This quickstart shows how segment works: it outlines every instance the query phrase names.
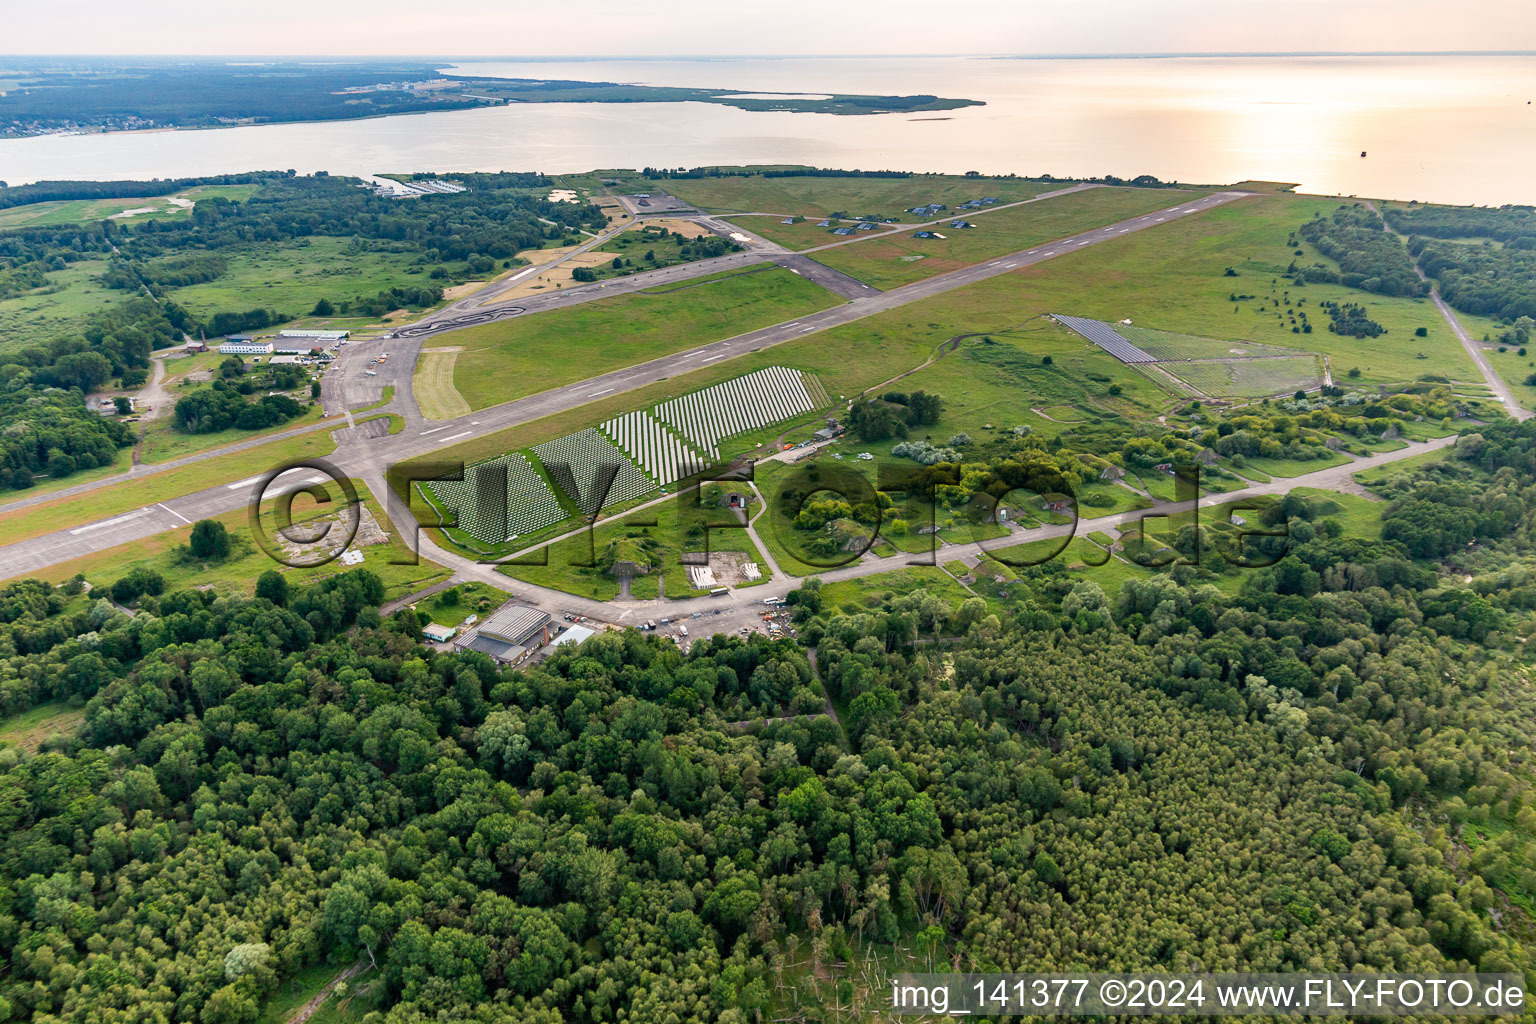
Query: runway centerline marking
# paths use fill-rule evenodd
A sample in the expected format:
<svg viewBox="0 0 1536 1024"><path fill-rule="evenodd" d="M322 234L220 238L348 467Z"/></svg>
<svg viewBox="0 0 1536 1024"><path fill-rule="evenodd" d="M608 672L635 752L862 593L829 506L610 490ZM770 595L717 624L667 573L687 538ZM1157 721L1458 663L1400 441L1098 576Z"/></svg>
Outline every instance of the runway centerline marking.
<svg viewBox="0 0 1536 1024"><path fill-rule="evenodd" d="M81 527L70 531L70 535L77 535L138 518L148 513L149 509L147 507L111 519Z"/></svg>

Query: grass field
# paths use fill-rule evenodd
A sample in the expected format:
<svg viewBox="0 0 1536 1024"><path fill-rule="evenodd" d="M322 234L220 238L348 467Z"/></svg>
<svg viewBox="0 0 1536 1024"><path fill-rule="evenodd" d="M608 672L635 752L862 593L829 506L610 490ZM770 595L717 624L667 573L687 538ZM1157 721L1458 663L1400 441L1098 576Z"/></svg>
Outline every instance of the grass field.
<svg viewBox="0 0 1536 1024"><path fill-rule="evenodd" d="M61 699L44 703L12 716L0 723L0 747L15 747L29 754L36 752L43 741L54 735L65 736L71 735L83 720L85 712L83 707L74 707Z"/></svg>
<svg viewBox="0 0 1536 1024"><path fill-rule="evenodd" d="M106 269L106 260L88 259L47 274L48 286L0 302L0 353L15 351L30 345L46 342L80 328L91 314L121 301L127 297L126 293L106 288L93 280Z"/></svg>
<svg viewBox="0 0 1536 1024"><path fill-rule="evenodd" d="M881 609L893 599L920 590L949 601L954 607L974 595L945 570L936 566L916 566L873 576L824 584L821 593L824 608L836 608L848 615Z"/></svg>
<svg viewBox="0 0 1536 1024"><path fill-rule="evenodd" d="M263 431L254 431L231 428L227 430L202 434L183 433L174 428L174 418L169 416L149 422L144 435L140 457L143 463L148 464L170 461L213 448L254 440L265 434L275 434L322 421L323 409L318 404L307 408L301 415L278 427ZM336 423L344 426L344 421L337 416Z"/></svg>
<svg viewBox="0 0 1536 1024"><path fill-rule="evenodd" d="M279 310L294 318L308 314L321 297L339 305L340 301L372 296L394 285L427 285L426 274L406 272L420 259L415 253L386 251L376 245L354 250L350 239L317 236L288 242L256 244L219 250L227 264L227 272L217 280L170 290L170 297L196 315L261 307Z"/></svg>
<svg viewBox="0 0 1536 1024"><path fill-rule="evenodd" d="M1017 302L1037 311L1066 313L1113 322L1130 317L1138 326L1208 338L1257 343L1329 354L1334 375L1342 384L1350 367L1361 368L1360 384L1402 383L1433 372L1461 380L1479 380L1476 370L1429 300L1381 296L1338 285L1290 286L1281 275L1292 260L1305 264L1328 261L1302 242L1306 255L1297 257L1286 243L1289 233L1316 213L1329 214L1338 204L1337 200L1313 197L1266 196L1249 198L1020 269L1003 279ZM1329 333L1319 304L1324 300L1360 304L1389 331L1381 337L1360 339ZM1285 311L1287 300L1316 322L1313 334L1293 333ZM1252 300L1230 301L1233 293L1255 296ZM1418 326L1428 329L1427 339L1413 336ZM966 290L986 293L990 281ZM1232 267L1238 277L1225 277L1225 268Z"/></svg>
<svg viewBox="0 0 1536 1024"><path fill-rule="evenodd" d="M1196 362L1160 364L1162 369L1207 395L1218 397L1255 397L1281 395L1316 388L1323 383L1322 357L1315 355L1289 357L1246 359L1216 362Z"/></svg>
<svg viewBox="0 0 1536 1024"><path fill-rule="evenodd" d="M1158 360L1218 359L1243 357L1262 358L1275 358L1299 355L1303 351L1295 348L1249 342L1236 342L1219 338L1210 338L1168 331L1156 330L1137 325L1115 324L1114 328L1117 333Z"/></svg>
<svg viewBox="0 0 1536 1024"><path fill-rule="evenodd" d="M734 272L709 278L696 286L632 293L456 332L452 339L463 348L454 365L453 385L472 410L483 408L779 322L838 304L838 297L788 270L776 268L753 272Z"/></svg>
<svg viewBox="0 0 1536 1024"><path fill-rule="evenodd" d="M399 598L447 578L450 571L423 558L415 565L396 565L391 562L406 557L408 551L384 519L374 498L359 481L353 481L375 521L389 534L387 542L359 548L365 557L361 565L349 566L337 561L311 568L291 568L273 561L251 538L247 512L243 508L214 518L225 525L235 541L235 552L223 563L206 563L191 558L185 551L191 525L57 564L31 576L58 583L80 573L95 586L107 586L134 568L145 567L163 575L167 591L192 588L213 589L222 594L252 594L257 578L266 570L277 570L296 588L354 568L366 568L380 576L385 585L387 601ZM296 522L312 517L315 507L309 498L296 499L292 513ZM263 514L269 536L276 533L269 508Z"/></svg>
<svg viewBox="0 0 1536 1024"><path fill-rule="evenodd" d="M1254 457L1246 459L1245 467L1240 468L1238 472L1246 472L1249 467L1257 469L1271 477L1287 478L1304 475L1352 461L1346 456L1330 452L1329 457L1309 460Z"/></svg>
<svg viewBox="0 0 1536 1024"><path fill-rule="evenodd" d="M1116 188L1096 188L1017 207L985 213L959 215L976 225L968 229L936 228L945 238L916 239L911 231L891 238L858 241L814 254L817 261L880 288L889 289L1159 209L1173 207L1197 197L1195 193L1176 190Z"/></svg>
<svg viewBox="0 0 1536 1024"><path fill-rule="evenodd" d="M422 349L412 381L412 393L423 416L429 420L451 419L472 411L453 384L454 369L461 345Z"/></svg>
<svg viewBox="0 0 1536 1024"><path fill-rule="evenodd" d="M1069 182L1040 183L1017 179L973 178L955 175L916 175L906 178L868 178L809 176L768 178L759 176L671 180L660 186L701 209L714 212L759 212L825 218L838 211L852 216L903 217L905 210L917 205L937 202L952 206L977 197L996 196L1002 203L1024 199L1044 191L1068 187Z"/></svg>
<svg viewBox="0 0 1536 1024"><path fill-rule="evenodd" d="M275 441L228 455L213 457L193 464L105 486L82 495L60 498L0 515L0 546L111 516L255 474L263 473L284 462L329 455L335 444L326 430L299 436ZM24 496L12 493L11 499Z"/></svg>
<svg viewBox="0 0 1536 1024"><path fill-rule="evenodd" d="M124 198L67 200L28 204L0 210L0 230L25 227L52 226L83 223L111 218L129 211L145 211L117 219L136 221L189 216L191 207L169 201L173 197L192 204L201 199L223 196L237 202L250 197L260 186L255 184L246 185L200 186L177 193Z"/></svg>

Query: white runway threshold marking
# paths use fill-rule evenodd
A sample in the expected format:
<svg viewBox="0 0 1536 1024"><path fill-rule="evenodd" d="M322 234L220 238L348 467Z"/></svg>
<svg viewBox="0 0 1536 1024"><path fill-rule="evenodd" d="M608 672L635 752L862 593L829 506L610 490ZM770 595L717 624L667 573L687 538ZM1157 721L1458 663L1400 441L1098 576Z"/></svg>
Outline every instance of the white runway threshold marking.
<svg viewBox="0 0 1536 1024"><path fill-rule="evenodd" d="M157 503L159 508L163 509L182 521L185 524L191 525L191 521L184 516L167 506L163 503Z"/></svg>
<svg viewBox="0 0 1536 1024"><path fill-rule="evenodd" d="M111 519L81 527L70 531L70 535L77 535L129 521L139 518L151 511L147 507Z"/></svg>

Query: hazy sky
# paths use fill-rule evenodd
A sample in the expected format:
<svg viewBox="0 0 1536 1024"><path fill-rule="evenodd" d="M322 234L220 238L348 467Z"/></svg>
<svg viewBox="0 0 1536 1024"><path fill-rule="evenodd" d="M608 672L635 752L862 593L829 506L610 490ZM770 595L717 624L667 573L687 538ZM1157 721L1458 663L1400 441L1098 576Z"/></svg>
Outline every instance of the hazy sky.
<svg viewBox="0 0 1536 1024"><path fill-rule="evenodd" d="M973 0L959 5L920 0L651 0L586 0L573 4L521 0L461 0L440 4L400 0L261 0L257 3L210 3L206 0L74 0L68 3L28 3L10 7L0 52L36 54L338 54L550 56L563 55L771 55L881 53L1069 53L1332 50L1536 50L1536 6L1529 0L1265 0Z"/></svg>

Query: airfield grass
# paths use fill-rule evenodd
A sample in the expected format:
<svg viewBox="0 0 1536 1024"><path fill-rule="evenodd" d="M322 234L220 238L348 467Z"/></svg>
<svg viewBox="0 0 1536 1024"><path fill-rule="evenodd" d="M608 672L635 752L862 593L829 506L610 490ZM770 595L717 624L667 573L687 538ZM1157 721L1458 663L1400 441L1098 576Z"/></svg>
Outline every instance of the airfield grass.
<svg viewBox="0 0 1536 1024"><path fill-rule="evenodd" d="M74 332L83 326L90 315L124 300L128 293L107 288L93 280L106 270L107 260L89 259L70 264L65 269L47 273L48 284L25 294L0 301L0 353L12 352Z"/></svg>
<svg viewBox="0 0 1536 1024"><path fill-rule="evenodd" d="M1049 439L1068 427L1029 411L1039 407L1061 420L1117 414L1145 422L1178 400L1078 336L1036 317L1060 311L1112 321L1129 317L1148 327L1196 336L1331 353L1335 376L1358 364L1361 384L1408 382L1424 373L1440 373L1462 381L1479 379L1461 347L1428 301L1378 296L1339 286L1312 285L1291 291L1312 312L1323 299L1362 303L1391 333L1379 339L1354 339L1315 329L1313 334L1293 334L1283 316L1255 314L1256 301L1234 304L1227 298L1232 291L1282 297L1285 288L1271 285L1293 257L1285 243L1292 229L1338 204L1332 199L1275 196L1250 198L1082 249L1045 262L618 395L525 425L473 439L438 454L473 462L568 433L622 412L638 409L768 365L784 365L816 373L834 401L849 399L920 365L944 342L961 334L986 333L1033 358L1054 357L1051 370L1041 365L994 385L972 365L956 371L965 348L891 385L896 390L932 389L951 407L932 434L935 442L990 421L999 430L1021 423ZM1108 383L1120 383L1125 394L1111 399ZM1240 270L1238 279L1223 276L1228 265ZM1419 325L1428 327L1429 338L1412 336ZM1251 468L1242 471L1261 481L1268 476ZM1089 379L1090 371L1110 381Z"/></svg>
<svg viewBox="0 0 1536 1024"><path fill-rule="evenodd" d="M254 431L232 428L222 431L199 434L185 433L174 429L174 417L167 416L149 422L144 433L140 455L141 462L148 464L170 461L216 448L254 440L265 434L274 435L325 420L322 407L317 405L307 406L302 414L280 426L264 431ZM339 427L345 421L340 417L333 417Z"/></svg>
<svg viewBox="0 0 1536 1024"><path fill-rule="evenodd" d="M221 594L250 596L261 573L271 570L279 571L292 587L304 586L352 569L365 568L379 576L384 583L386 600L397 599L450 577L451 571L423 558L416 564L391 564L408 557L408 551L382 513L377 503L362 481L352 481L377 524L389 534L387 542L358 548L365 560L351 567L337 560L318 567L297 568L280 565L262 551L251 536L247 510L242 508L212 518L224 524L232 536L234 551L224 562L206 562L193 558L185 548L192 529L189 525L60 563L28 575L57 583L81 573L95 587L106 587L135 568L147 568L163 575L167 592L191 588L212 589ZM318 507L306 496L294 500L293 517L296 524L314 518ZM261 511L268 535L277 533L269 501Z"/></svg>
<svg viewBox="0 0 1536 1024"><path fill-rule="evenodd" d="M615 270L610 263L600 264L590 268L599 280L615 278L645 271L693 262L693 259L683 257L682 250L693 238L680 239L670 231L639 222L592 251L631 261L634 265ZM647 258L647 254L653 255L654 259Z"/></svg>
<svg viewBox="0 0 1536 1024"><path fill-rule="evenodd" d="M1262 196L1248 198L1077 251L965 289L981 296L1001 284L1033 311L1071 314L1113 322L1130 317L1138 326L1236 342L1252 342L1329 354L1334 377L1347 386L1346 370L1357 366L1362 384L1411 382L1424 374L1441 374L1457 380L1480 380L1476 370L1429 300L1377 295L1339 285L1290 285L1282 275L1291 261L1332 263L1303 241L1305 255L1297 257L1286 243L1290 233L1317 213L1329 215L1340 201L1321 197ZM1323 300L1360 304L1389 331L1379 338L1355 338L1328 332ZM1293 333L1285 311L1287 299L1313 321L1313 333ZM1255 296L1253 300L1229 301L1233 294ZM1413 336L1420 325L1429 331L1426 339ZM1238 277L1224 276L1230 266Z"/></svg>
<svg viewBox="0 0 1536 1024"><path fill-rule="evenodd" d="M1012 178L969 177L957 175L914 175L904 178L874 178L823 176L768 177L752 176L669 180L658 185L701 210L729 213L760 212L824 219L837 211L853 216L903 217L905 209L938 201L951 207L974 198L994 196L1004 203L1025 199L1042 192L1067 187L1071 182L1044 183Z"/></svg>
<svg viewBox="0 0 1536 1024"><path fill-rule="evenodd" d="M777 323L838 304L838 297L786 269L777 268L751 273L729 273L696 286L639 292L596 300L534 316L516 318L454 333L454 342L463 347L454 366L453 385L471 409L479 409Z"/></svg>
<svg viewBox="0 0 1536 1024"><path fill-rule="evenodd" d="M1176 206L1205 194L1178 190L1120 188L1095 188L1003 210L958 215L976 225L970 229L934 228L945 238L916 239L912 231L895 236L857 241L815 253L815 260L875 286L887 290L1152 211Z"/></svg>
<svg viewBox="0 0 1536 1024"><path fill-rule="evenodd" d="M797 252L841 240L843 236L831 235L832 228L819 227L817 223L820 218L800 220L790 225L782 224L779 216L742 216L728 217L728 223ZM853 226L856 221L833 221L833 227Z"/></svg>
<svg viewBox="0 0 1536 1024"><path fill-rule="evenodd" d="M327 431L317 431L272 442L224 456L215 456L192 464L99 487L87 493L65 497L0 514L0 545L9 544L118 514L267 471L288 461L327 456L335 447ZM27 495L12 493L12 500Z"/></svg>
<svg viewBox="0 0 1536 1024"><path fill-rule="evenodd" d="M412 382L412 393L424 419L445 421L472 411L454 385L454 367L461 348L455 346L421 350Z"/></svg>

